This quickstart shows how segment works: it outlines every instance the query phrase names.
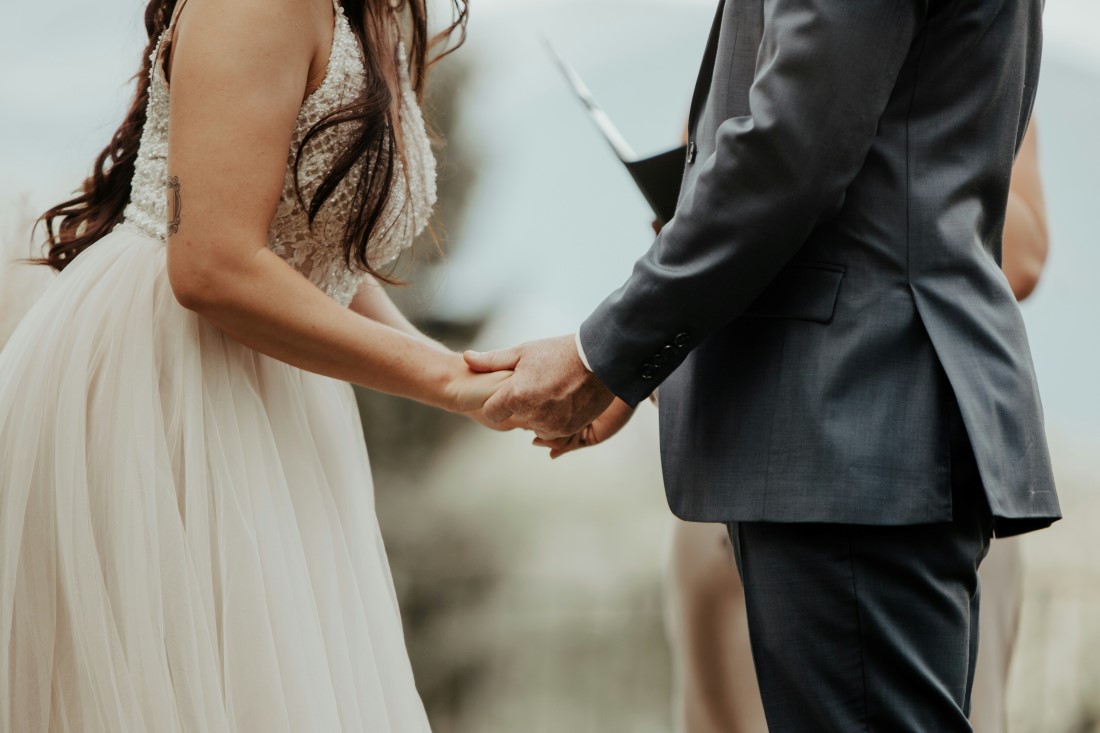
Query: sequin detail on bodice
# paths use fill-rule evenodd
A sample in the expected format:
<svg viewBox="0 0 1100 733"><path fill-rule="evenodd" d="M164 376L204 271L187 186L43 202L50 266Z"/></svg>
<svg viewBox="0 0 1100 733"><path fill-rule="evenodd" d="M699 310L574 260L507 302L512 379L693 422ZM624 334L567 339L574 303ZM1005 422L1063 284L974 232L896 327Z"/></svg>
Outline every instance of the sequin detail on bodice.
<svg viewBox="0 0 1100 733"><path fill-rule="evenodd" d="M303 103L294 129L280 201L269 231L269 247L338 303L349 305L366 274L357 266L347 267L344 255L344 231L361 170L348 175L327 200L310 227L306 207L337 156L349 140L351 125L338 125L315 135L304 150L298 175L301 185L301 201L295 188L295 162L304 137L319 120L351 101L365 83L365 70L358 43L342 8L334 2L336 13L333 42L326 74L321 84ZM369 246L371 266L379 270L394 261L426 227L436 200L436 163L419 105L408 76L404 45L398 48L402 84L401 115L403 154L395 161L396 177L385 211ZM163 76L159 42L153 53L147 119L141 139L130 198L121 226L165 242L167 233L167 157L169 118L169 87Z"/></svg>

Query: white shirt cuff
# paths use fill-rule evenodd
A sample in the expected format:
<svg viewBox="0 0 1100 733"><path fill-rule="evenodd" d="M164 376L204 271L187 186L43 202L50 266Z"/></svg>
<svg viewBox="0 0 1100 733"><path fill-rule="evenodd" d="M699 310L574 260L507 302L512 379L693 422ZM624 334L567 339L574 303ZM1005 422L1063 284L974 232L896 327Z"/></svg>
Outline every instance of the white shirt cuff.
<svg viewBox="0 0 1100 733"><path fill-rule="evenodd" d="M581 341L579 330L576 334L575 339L576 346L579 357L585 367L589 372L593 371L587 357Z"/></svg>

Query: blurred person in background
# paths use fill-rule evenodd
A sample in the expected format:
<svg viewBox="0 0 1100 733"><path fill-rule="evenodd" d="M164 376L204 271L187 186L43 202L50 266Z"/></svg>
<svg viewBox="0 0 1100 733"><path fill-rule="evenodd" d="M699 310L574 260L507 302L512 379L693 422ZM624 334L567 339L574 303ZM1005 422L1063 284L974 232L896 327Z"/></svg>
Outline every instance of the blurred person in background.
<svg viewBox="0 0 1100 733"><path fill-rule="evenodd" d="M435 162L419 106L428 67L447 52L430 52L465 29L466 3L456 0L454 23L432 39L424 0L394 3L367 0L150 0L144 16L148 38L132 107L78 195L44 213L49 266L59 272L29 310L0 354L0 731L143 733L152 729L210 733L337 731L371 733L427 733L430 727L411 672L392 580L375 512L371 472L351 382L473 417L508 376L476 374L458 355L423 335L394 307L382 285L386 269L426 226L436 199Z"/></svg>
<svg viewBox="0 0 1100 733"><path fill-rule="evenodd" d="M1007 696L1010 669L1018 633L1023 590L1023 564L1018 539L1006 538L993 543L980 572L984 600L980 615L980 643L974 684L972 722L976 733L1004 733L1008 729ZM1049 251L1049 237L1045 200L1040 174L1037 125L1033 123L1026 134L1014 167L1005 221L1002 267L1014 294L1020 302L1028 298L1038 285Z"/></svg>
<svg viewBox="0 0 1100 733"><path fill-rule="evenodd" d="M668 576L666 607L674 676L674 715L681 733L766 733L767 725L752 660L744 594L728 532L723 525L674 520ZM1022 560L1017 539L995 540L981 568L983 602L980 612L980 635L971 720L975 733L1004 733L1007 729L1007 688L1022 599ZM1037 287L1049 250L1046 210L1040 175L1036 124L1032 124L1025 136L1010 181L1001 264L1015 297L1023 302ZM609 440L629 421L635 411L618 400L605 415L571 439L554 444L537 440L538 445L551 446L552 458Z"/></svg>

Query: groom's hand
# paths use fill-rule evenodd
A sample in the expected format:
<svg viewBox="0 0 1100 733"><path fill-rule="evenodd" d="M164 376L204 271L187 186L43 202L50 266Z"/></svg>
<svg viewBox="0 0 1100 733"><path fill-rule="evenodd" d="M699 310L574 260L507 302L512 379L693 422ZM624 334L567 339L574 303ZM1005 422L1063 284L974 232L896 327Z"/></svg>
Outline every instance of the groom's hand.
<svg viewBox="0 0 1100 733"><path fill-rule="evenodd" d="M596 419L612 402L614 395L597 377L586 369L579 356L573 335L533 342L510 349L485 353L467 352L465 358L471 369L481 372L512 370L514 374L484 406L484 415L491 423L506 424L509 420L524 424L544 440L572 436Z"/></svg>
<svg viewBox="0 0 1100 733"><path fill-rule="evenodd" d="M569 452L598 445L610 439L624 427L634 414L634 409L617 397L604 413L579 432L567 437L555 439L536 438L532 445L550 449L550 459L555 459Z"/></svg>

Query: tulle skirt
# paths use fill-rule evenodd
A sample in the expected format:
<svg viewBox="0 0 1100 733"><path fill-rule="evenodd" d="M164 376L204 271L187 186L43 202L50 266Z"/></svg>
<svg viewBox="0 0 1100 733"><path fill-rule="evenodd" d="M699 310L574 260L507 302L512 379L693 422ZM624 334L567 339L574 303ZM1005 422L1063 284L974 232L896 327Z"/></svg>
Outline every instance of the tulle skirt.
<svg viewBox="0 0 1100 733"><path fill-rule="evenodd" d="M247 349L176 303L168 283L164 248L157 241L127 230L117 230L82 255L49 285L0 353L0 730L16 732L338 732L403 733L429 730L412 675L389 569L375 513L369 463L351 387L295 368Z"/></svg>

